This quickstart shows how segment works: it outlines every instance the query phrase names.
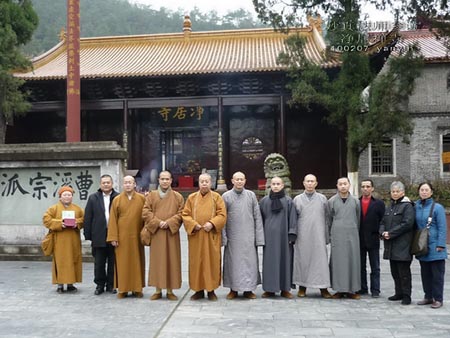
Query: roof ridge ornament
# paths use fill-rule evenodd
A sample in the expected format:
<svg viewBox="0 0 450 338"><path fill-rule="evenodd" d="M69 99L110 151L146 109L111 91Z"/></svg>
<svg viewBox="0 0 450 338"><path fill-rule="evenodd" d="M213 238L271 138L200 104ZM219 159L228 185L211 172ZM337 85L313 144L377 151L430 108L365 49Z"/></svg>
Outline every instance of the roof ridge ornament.
<svg viewBox="0 0 450 338"><path fill-rule="evenodd" d="M185 38L188 38L190 34L192 31L192 23L189 15L187 14L184 15L183 27L183 31Z"/></svg>
<svg viewBox="0 0 450 338"><path fill-rule="evenodd" d="M61 27L61 29L59 33L59 41L63 41L66 40L67 35L66 34L65 28L63 27Z"/></svg>
<svg viewBox="0 0 450 338"><path fill-rule="evenodd" d="M320 14L317 13L315 16L309 15L307 16L307 20L311 28L314 27L316 28L318 32L322 33L322 25L323 21L320 15Z"/></svg>

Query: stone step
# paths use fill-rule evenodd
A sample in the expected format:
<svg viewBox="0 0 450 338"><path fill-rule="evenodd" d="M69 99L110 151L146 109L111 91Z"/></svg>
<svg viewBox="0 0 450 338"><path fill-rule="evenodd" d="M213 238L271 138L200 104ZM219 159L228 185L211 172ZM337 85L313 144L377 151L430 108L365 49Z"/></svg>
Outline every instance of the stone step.
<svg viewBox="0 0 450 338"><path fill-rule="evenodd" d="M0 245L0 261L50 261L51 257L44 256L41 249L40 245L28 245L8 244ZM88 245L82 245L82 256L83 262L92 262L93 258L91 254L91 247Z"/></svg>

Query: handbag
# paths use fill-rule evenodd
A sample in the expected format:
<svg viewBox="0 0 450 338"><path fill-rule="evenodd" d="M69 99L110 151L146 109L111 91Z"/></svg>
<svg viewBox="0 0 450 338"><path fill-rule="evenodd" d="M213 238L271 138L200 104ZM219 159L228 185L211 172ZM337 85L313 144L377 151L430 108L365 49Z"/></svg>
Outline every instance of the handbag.
<svg viewBox="0 0 450 338"><path fill-rule="evenodd" d="M142 245L146 246L150 246L152 238L152 236L150 232L146 227L143 227L140 233L140 237Z"/></svg>
<svg viewBox="0 0 450 338"><path fill-rule="evenodd" d="M41 247L44 255L46 256L50 256L53 254L54 248L54 238L53 234L50 229L49 231L43 239L41 243Z"/></svg>
<svg viewBox="0 0 450 338"><path fill-rule="evenodd" d="M415 255L416 257L423 256L428 254L429 229L432 222L432 216L434 208L435 203L434 200L430 210L429 218L428 216L426 227L419 229L415 231L411 247L411 254Z"/></svg>

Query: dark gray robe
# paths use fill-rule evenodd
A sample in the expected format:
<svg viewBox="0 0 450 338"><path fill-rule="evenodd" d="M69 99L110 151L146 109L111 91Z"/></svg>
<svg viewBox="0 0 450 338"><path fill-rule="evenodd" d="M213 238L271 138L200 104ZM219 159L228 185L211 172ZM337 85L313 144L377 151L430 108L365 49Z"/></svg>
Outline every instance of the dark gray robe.
<svg viewBox="0 0 450 338"><path fill-rule="evenodd" d="M227 211L227 222L222 232L222 240L224 247L223 274L223 286L232 288L232 290L242 292L255 290L258 284L262 284L259 269L257 246L264 246L264 236L262 219L256 195L252 191L244 189L241 193L237 193L234 189L224 193L222 197L225 203Z"/></svg>
<svg viewBox="0 0 450 338"><path fill-rule="evenodd" d="M331 230L330 234L331 244L331 255L330 259L331 281L332 289L338 292L347 292L354 293L361 288L360 256L359 235L360 206L357 198L349 195L345 203L340 196L337 194L330 198L328 202L331 220Z"/></svg>
<svg viewBox="0 0 450 338"><path fill-rule="evenodd" d="M280 200L284 208L277 213L272 212L271 207L271 201L268 195L260 201L261 214L263 218L265 245L263 252L263 281L262 286L264 291L270 292L287 291L291 290L292 280L292 245L289 244L289 234L295 238L297 233L296 226L297 213L290 197L284 197Z"/></svg>

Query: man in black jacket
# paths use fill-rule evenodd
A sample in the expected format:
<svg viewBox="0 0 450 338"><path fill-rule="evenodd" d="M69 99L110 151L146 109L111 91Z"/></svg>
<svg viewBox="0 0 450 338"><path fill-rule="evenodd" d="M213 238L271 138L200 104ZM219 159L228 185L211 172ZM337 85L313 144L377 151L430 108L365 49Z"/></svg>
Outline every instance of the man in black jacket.
<svg viewBox="0 0 450 338"><path fill-rule="evenodd" d="M108 221L110 208L113 200L118 194L113 188L113 181L111 176L106 174L101 176L100 183L100 189L96 192L90 195L85 208L84 227L84 235L86 240L91 240L92 250L92 254L94 258L94 281L96 285L95 295L101 295L105 290L112 293L116 293L114 286L114 248L111 244L106 242Z"/></svg>
<svg viewBox="0 0 450 338"><path fill-rule="evenodd" d="M361 189L360 206L361 206L359 235L360 239L361 271L361 290L357 293L362 294L368 294L368 289L366 265L367 255L369 256L370 270L370 289L372 297L378 298L380 293L380 257L379 253L380 247L380 242L379 227L385 211L385 206L382 200L377 199L372 196L374 189L373 181L365 178L361 183Z"/></svg>

